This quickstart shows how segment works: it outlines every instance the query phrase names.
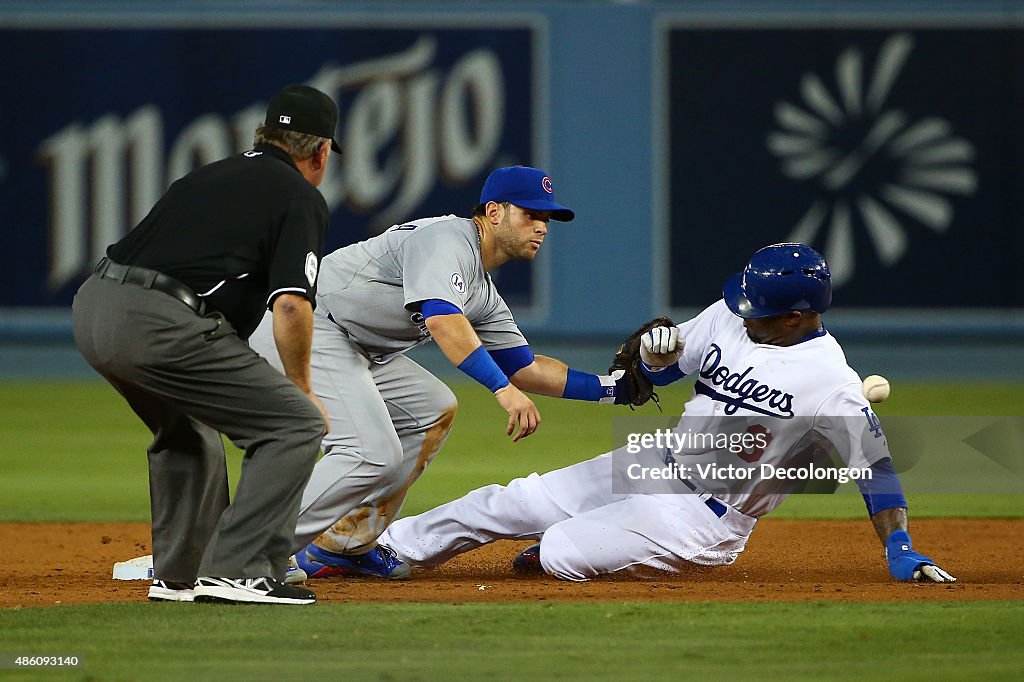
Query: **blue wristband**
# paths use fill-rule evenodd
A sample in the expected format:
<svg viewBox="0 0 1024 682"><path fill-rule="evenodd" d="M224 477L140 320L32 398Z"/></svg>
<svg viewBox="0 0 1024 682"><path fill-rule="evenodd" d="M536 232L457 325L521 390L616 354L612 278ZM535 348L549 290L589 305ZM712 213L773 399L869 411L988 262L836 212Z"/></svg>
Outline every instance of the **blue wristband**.
<svg viewBox="0 0 1024 682"><path fill-rule="evenodd" d="M458 365L458 369L465 373L494 392L509 385L509 380L484 348L480 345Z"/></svg>
<svg viewBox="0 0 1024 682"><path fill-rule="evenodd" d="M933 565L934 563L930 558L917 552L913 551L909 534L903 530L895 530L886 541L886 556L891 575L898 580L908 581L914 579L914 572L923 564Z"/></svg>
<svg viewBox="0 0 1024 682"><path fill-rule="evenodd" d="M567 372L566 383L561 397L563 398L596 402L608 396L605 388L597 375L582 372L570 368Z"/></svg>
<svg viewBox="0 0 1024 682"><path fill-rule="evenodd" d="M665 386L686 376L682 371L677 363L656 371L641 360L640 365L642 373L651 381L652 385L659 386Z"/></svg>

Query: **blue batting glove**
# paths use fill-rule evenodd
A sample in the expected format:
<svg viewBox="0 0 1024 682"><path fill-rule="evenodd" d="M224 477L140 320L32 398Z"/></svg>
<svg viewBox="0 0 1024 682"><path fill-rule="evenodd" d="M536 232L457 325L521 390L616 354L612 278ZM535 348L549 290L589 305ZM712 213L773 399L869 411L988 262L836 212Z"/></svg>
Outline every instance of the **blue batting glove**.
<svg viewBox="0 0 1024 682"><path fill-rule="evenodd" d="M905 530L896 530L889 537L886 543L886 555L891 575L899 580L909 581L914 579L914 574L922 564L934 564L930 558L912 550L911 538Z"/></svg>
<svg viewBox="0 0 1024 682"><path fill-rule="evenodd" d="M898 580L907 581L920 579L923 575L929 580L936 582L952 582L956 579L934 564L932 559L913 550L909 534L903 530L897 530L892 533L886 542L886 555L891 575Z"/></svg>

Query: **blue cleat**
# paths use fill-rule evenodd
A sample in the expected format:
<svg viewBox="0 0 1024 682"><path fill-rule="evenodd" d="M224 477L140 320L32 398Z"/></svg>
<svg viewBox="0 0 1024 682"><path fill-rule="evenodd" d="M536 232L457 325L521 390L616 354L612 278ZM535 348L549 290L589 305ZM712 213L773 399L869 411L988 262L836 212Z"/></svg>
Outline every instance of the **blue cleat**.
<svg viewBox="0 0 1024 682"><path fill-rule="evenodd" d="M522 575L544 575L545 573L540 561L540 544L538 543L527 548L513 559L512 566L515 573Z"/></svg>
<svg viewBox="0 0 1024 682"><path fill-rule="evenodd" d="M312 543L296 554L297 565L310 579L340 576L366 575L389 579L405 579L411 574L411 567L398 559L394 551L384 545L380 545L366 553L355 555L343 555L330 552Z"/></svg>

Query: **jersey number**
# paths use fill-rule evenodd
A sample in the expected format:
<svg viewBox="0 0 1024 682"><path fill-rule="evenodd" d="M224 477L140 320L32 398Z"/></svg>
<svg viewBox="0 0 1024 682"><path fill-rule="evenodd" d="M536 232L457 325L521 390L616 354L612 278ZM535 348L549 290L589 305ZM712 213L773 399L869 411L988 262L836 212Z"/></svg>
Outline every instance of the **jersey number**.
<svg viewBox="0 0 1024 682"><path fill-rule="evenodd" d="M749 427L745 432L753 438L744 438L744 449L738 456L745 461L749 463L757 462L763 455L765 450L772 441L773 437L770 431L762 425L754 424ZM745 447L750 443L750 447Z"/></svg>

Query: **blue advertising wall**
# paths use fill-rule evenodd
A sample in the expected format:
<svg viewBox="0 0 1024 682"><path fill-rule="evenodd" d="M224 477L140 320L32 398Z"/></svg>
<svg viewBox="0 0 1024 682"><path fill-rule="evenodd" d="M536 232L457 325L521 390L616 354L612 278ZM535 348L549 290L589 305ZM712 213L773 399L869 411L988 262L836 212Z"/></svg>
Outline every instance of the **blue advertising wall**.
<svg viewBox="0 0 1024 682"><path fill-rule="evenodd" d="M0 241L6 261L0 272L0 333L32 327L67 334L64 313L75 288L105 246L134 224L168 182L197 164L247 148L267 97L287 82L309 82L331 92L342 104L341 140L347 149L322 189L332 208L332 247L368 236L394 222L439 213L467 214L489 169L511 163L535 164L551 172L559 200L577 210L575 223L555 224L537 261L500 269L499 284L528 334L555 336L617 336L658 312L688 315L717 296L720 284L758 246L787 238L811 242L828 256L838 279L831 328L865 336L946 334L1006 338L1024 333L1024 315L1013 290L1022 276L1019 153L1023 2L737 2L183 3L56 3L0 2L0 168Z"/></svg>
<svg viewBox="0 0 1024 682"><path fill-rule="evenodd" d="M701 247L723 257L695 259L668 282L672 306L696 306L716 294L716 284L737 268L735 255L748 253L767 242L796 241L814 244L826 257L832 273L834 293L846 308L879 309L945 307L1015 309L1021 304L1014 284L1024 279L1020 202L1024 181L1017 162L1024 152L1024 138L1017 133L1024 83L1012 71L1024 49L1024 30L989 27L943 28L897 24L867 28L784 27L781 23L756 27L671 27L668 32L669 251L672 262L684 261L693 243L689 226L701 226Z"/></svg>
<svg viewBox="0 0 1024 682"><path fill-rule="evenodd" d="M344 114L339 133L343 150L321 188L331 210L329 250L360 240L417 215L468 214L489 171L500 164L538 164L533 145L541 84L535 81L535 63L542 38L536 29L505 21L501 27L403 29L378 26L342 26L327 29L207 28L32 29L0 31L0 61L13 67L5 81L5 105L0 108L0 127L18 132L4 144L9 176L0 186L0 202L10 222L0 243L5 253L18 256L0 274L0 306L64 306L108 245L121 237L142 218L169 183L201 164L251 148L254 127L262 121L266 99L284 83L309 82L335 97ZM519 262L501 272L502 286L510 301L528 309L534 304L531 269Z"/></svg>

